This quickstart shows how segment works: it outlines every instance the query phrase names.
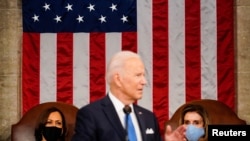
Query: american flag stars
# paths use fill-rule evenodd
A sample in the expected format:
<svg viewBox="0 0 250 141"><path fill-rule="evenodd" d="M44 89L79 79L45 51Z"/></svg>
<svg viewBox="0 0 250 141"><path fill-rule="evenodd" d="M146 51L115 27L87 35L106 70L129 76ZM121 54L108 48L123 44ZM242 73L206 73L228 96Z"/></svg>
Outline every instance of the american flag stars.
<svg viewBox="0 0 250 141"><path fill-rule="evenodd" d="M58 23L58 22L62 22L61 17L61 16L56 15L56 18L53 19Z"/></svg>
<svg viewBox="0 0 250 141"><path fill-rule="evenodd" d="M74 5L67 3L69 4L65 7L67 10L68 11L73 10L72 7Z"/></svg>
<svg viewBox="0 0 250 141"><path fill-rule="evenodd" d="M45 12L52 11L51 6L52 5L48 3L44 3L44 5L42 6ZM89 4L86 8L90 11L88 12L92 12L96 11L95 6L94 4L89 3ZM107 16L104 16L101 14L98 19L100 22L101 23L106 23L107 21ZM63 16L57 15L53 18L56 22L56 23L63 22L62 19L63 21ZM66 11L69 12L74 10L73 8L73 4L67 3L67 5L65 7ZM117 4L112 3L110 7L108 7L112 12L117 11L118 11L117 6ZM79 14L78 13L78 17L74 18L79 22L77 23L81 23L85 21L83 19L84 17L84 16ZM120 19L122 22L123 23L128 22L128 16L125 16L124 13ZM34 14L33 18L32 16L33 22L39 22L39 15Z"/></svg>
<svg viewBox="0 0 250 141"><path fill-rule="evenodd" d="M101 16L99 19L101 22L101 23L106 22L106 17L102 15Z"/></svg>
<svg viewBox="0 0 250 141"><path fill-rule="evenodd" d="M87 7L89 10L90 13L93 9L93 12L95 10L94 7L96 5L89 4L89 6Z"/></svg>
<svg viewBox="0 0 250 141"><path fill-rule="evenodd" d="M41 0L36 1L32 0L23 0L23 22L24 26L23 30L27 32L53 33L56 32L125 32L133 32L137 31L137 0L80 0L45 0L47 1Z"/></svg>
<svg viewBox="0 0 250 141"><path fill-rule="evenodd" d="M112 3L112 6L110 7L112 10L112 12L117 10L117 5Z"/></svg>
<svg viewBox="0 0 250 141"><path fill-rule="evenodd" d="M75 19L79 22L77 23L84 22L83 18L85 17L83 16L77 15L79 16Z"/></svg>
<svg viewBox="0 0 250 141"><path fill-rule="evenodd" d="M38 17L35 13L34 16L31 18L35 21L33 22L39 21L39 15Z"/></svg>
<svg viewBox="0 0 250 141"><path fill-rule="evenodd" d="M46 10L44 11L50 10L50 4L44 3L46 4L42 7Z"/></svg>

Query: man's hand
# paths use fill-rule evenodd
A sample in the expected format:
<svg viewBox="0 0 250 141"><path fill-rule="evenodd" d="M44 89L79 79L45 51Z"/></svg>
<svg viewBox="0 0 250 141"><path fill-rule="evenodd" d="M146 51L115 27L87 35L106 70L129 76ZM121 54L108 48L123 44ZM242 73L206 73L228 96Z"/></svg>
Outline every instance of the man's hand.
<svg viewBox="0 0 250 141"><path fill-rule="evenodd" d="M164 136L164 141L187 141L185 137L186 127L182 125L177 128L176 130L172 131L172 129L170 125L167 125L166 130Z"/></svg>

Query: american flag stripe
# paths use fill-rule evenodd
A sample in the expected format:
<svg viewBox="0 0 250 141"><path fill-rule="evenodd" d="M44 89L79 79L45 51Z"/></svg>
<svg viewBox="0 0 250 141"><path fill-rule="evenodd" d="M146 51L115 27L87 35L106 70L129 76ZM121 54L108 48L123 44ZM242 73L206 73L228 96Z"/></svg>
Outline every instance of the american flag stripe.
<svg viewBox="0 0 250 141"><path fill-rule="evenodd" d="M90 77L89 68L88 70L89 66L90 58L87 56L90 56L89 46L89 38L88 34L82 33L74 33L74 58L73 64L74 62L73 76L74 74L73 83L73 104L77 106L78 107L80 107L89 103L90 95L90 88L89 83Z"/></svg>
<svg viewBox="0 0 250 141"><path fill-rule="evenodd" d="M185 56L184 58L185 60L185 70L184 70L187 75L185 76L186 84L185 88L186 92L186 101L189 101L195 99L200 99L200 95L201 93L200 89L201 77L201 63L200 44L201 46L200 37L200 0L186 0L184 4L185 6L185 12L184 26L185 32L184 37L185 35L185 42L184 40L185 46L184 52Z"/></svg>
<svg viewBox="0 0 250 141"><path fill-rule="evenodd" d="M215 9L216 9L216 0L207 1L203 0L201 2L201 9L205 9L201 11L201 29L205 29L201 31L201 83L201 98L204 99L208 98L209 99L217 99L217 89L215 89L217 86L217 61L216 63L217 57L217 43L216 34L217 36L216 29L216 15L217 13Z"/></svg>
<svg viewBox="0 0 250 141"><path fill-rule="evenodd" d="M73 34L71 33L58 33L57 36L57 41L56 64L56 79L57 97L57 101L62 101L68 103L72 103L73 85L73 73L72 75L73 69Z"/></svg>
<svg viewBox="0 0 250 141"><path fill-rule="evenodd" d="M99 98L104 96L105 94L105 73L104 75L105 69L105 61L106 63L105 54L106 47L105 44L105 34L103 33L90 33L90 59L89 69L90 73L90 96L90 102L92 102Z"/></svg>
<svg viewBox="0 0 250 141"><path fill-rule="evenodd" d="M58 33L54 32L29 32L24 30L23 36L22 67L22 101L23 113L27 112L30 108L40 103L51 101L60 101L76 105L79 108L106 95L109 88L105 81L105 69L107 63L115 52L122 50L131 50L137 52L142 56L146 69L146 75L148 83L145 88L143 98L136 103L154 112L158 119L162 132L164 128L164 122L169 119L180 105L191 100L200 99L217 99L223 102L233 109L235 105L234 67L233 22L233 0L147 0L149 1L136 0L137 12L137 27L136 31L111 32L69 32L63 31ZM29 17L24 13L24 24L38 24ZM42 1L37 7L45 4ZM63 2L62 5L67 5L67 2ZM71 1L76 5L77 1ZM75 22L76 28L79 28Z"/></svg>
<svg viewBox="0 0 250 141"><path fill-rule="evenodd" d="M233 0L229 1L222 1L218 0L216 1L217 7L217 20L217 57L218 55L217 62L217 74L218 72L217 80L218 84L217 85L218 92L217 93L217 98L218 100L226 103L227 105L233 109L235 108L234 101L235 103L235 83L234 68L235 70L234 61L234 56L235 58L234 51L234 31L233 33L234 24L233 26L234 20L234 13L233 15L234 2Z"/></svg>
<svg viewBox="0 0 250 141"><path fill-rule="evenodd" d="M57 73L56 69L57 59L57 35L52 33L42 33L44 34L40 34L40 44L38 45L40 54L38 54L38 55L40 59L38 63L39 65L40 63L40 68L38 68L39 73L38 77L39 76L36 81L40 86L37 93L40 98L39 99L38 103L34 103L34 104L43 103L47 101L56 101L57 99L57 95L55 95L57 91L56 89L57 83L56 84Z"/></svg>
<svg viewBox="0 0 250 141"><path fill-rule="evenodd" d="M153 21L152 10L153 6L152 5L153 1L149 0L150 1L143 1L137 0L137 51L143 58L143 60L145 64L146 71L147 83L146 87L144 87L144 94L141 100L140 99L137 103L142 106L152 111L153 111L154 102L153 95L153 55L153 43L152 39L153 35L153 27L152 23Z"/></svg>
<svg viewBox="0 0 250 141"><path fill-rule="evenodd" d="M153 107L152 112L153 110L156 114L159 120L159 125L163 126L166 118L167 120L169 116L168 114L169 100L169 85L168 87L169 81L168 71L169 67L169 55L168 57L169 52L168 47L169 47L168 42L168 29L168 1L152 1L151 5L152 11L152 19L148 19L153 21L152 25L153 26L149 29L152 30L152 37L149 36L148 41L151 37L153 39L152 46L152 51L153 51L151 55L153 60L151 68L153 69L152 74L148 74L153 76L152 77L150 83L152 83L153 93Z"/></svg>
<svg viewBox="0 0 250 141"><path fill-rule="evenodd" d="M185 17L185 11L184 5L185 7L185 1L178 1L170 0L169 3L168 9L169 13L169 20L168 24L169 28L169 54L168 52L169 58L169 89L169 115L171 116L179 106L179 103L185 103L185 96L186 98L185 91L185 60L185 35L184 37L185 29L185 25L184 21Z"/></svg>
<svg viewBox="0 0 250 141"><path fill-rule="evenodd" d="M32 34L27 33L23 33L23 40L22 59L22 93L23 91L22 98L22 113L24 113L30 109L30 108L39 103L39 91L40 87L39 82L39 76L40 62L39 64L40 56L40 34L36 33Z"/></svg>

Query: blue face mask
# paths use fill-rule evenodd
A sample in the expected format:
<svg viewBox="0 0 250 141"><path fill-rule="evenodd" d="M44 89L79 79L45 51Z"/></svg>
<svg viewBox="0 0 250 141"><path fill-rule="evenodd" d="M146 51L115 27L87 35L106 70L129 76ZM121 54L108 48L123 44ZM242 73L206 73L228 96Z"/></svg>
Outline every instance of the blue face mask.
<svg viewBox="0 0 250 141"><path fill-rule="evenodd" d="M186 139L187 137L188 141L198 141L200 137L202 137L205 133L204 128L200 128L190 124L190 125L187 126L186 135Z"/></svg>

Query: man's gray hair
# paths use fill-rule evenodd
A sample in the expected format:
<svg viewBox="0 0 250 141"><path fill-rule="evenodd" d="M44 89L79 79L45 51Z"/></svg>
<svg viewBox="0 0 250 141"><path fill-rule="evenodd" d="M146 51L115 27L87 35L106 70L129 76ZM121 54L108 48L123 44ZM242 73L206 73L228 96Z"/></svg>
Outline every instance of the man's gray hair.
<svg viewBox="0 0 250 141"><path fill-rule="evenodd" d="M108 83L109 84L110 84L112 79L111 79L113 75L117 72L121 72L123 71L124 63L125 63L127 59L132 58L137 58L141 59L141 58L137 53L130 51L124 50L126 51L121 51L115 54L114 55L109 62L107 66L106 75L106 79Z"/></svg>

